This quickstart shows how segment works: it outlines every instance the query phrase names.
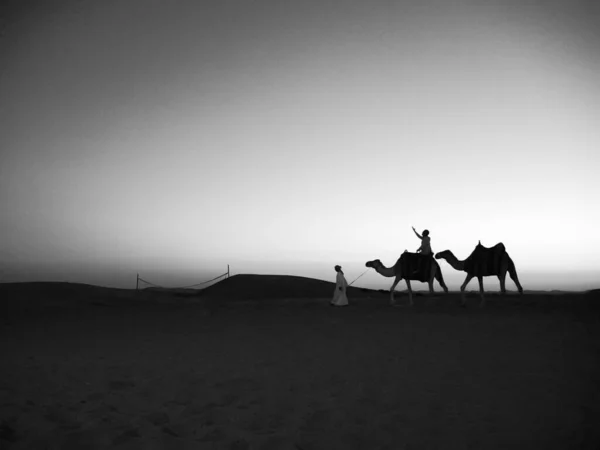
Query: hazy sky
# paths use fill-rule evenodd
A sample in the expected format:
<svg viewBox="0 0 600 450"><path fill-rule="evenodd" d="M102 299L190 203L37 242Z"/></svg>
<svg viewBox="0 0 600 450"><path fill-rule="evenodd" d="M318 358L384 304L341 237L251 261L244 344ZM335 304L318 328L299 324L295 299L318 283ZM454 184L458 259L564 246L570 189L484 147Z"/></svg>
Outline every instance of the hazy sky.
<svg viewBox="0 0 600 450"><path fill-rule="evenodd" d="M333 264L342 264L349 282L365 270L365 261L377 258L391 266L403 250L420 246L410 227L430 229L433 251L451 249L460 258L467 257L479 240L488 247L502 241L516 264L524 289L584 289L600 285L600 176L600 5L594 1L353 1L321 0L223 1L92 0L54 2L12 0L0 5L0 281L63 280L133 288L136 274L166 285L193 284L224 272L228 263L233 273L284 273L334 280ZM392 282L371 271L356 284L386 289ZM442 261L442 270L451 289L457 289L465 276ZM497 279L487 279L486 288L497 289Z"/></svg>

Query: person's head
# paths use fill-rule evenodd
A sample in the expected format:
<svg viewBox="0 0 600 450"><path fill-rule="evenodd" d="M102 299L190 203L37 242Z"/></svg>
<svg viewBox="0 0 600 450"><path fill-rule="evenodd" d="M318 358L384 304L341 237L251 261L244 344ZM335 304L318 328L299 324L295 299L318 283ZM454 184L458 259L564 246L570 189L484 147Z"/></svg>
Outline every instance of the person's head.
<svg viewBox="0 0 600 450"><path fill-rule="evenodd" d="M340 272L341 270L341 266L337 265L334 267L334 268L336 272Z"/></svg>
<svg viewBox="0 0 600 450"><path fill-rule="evenodd" d="M424 236L428 236L429 234L429 230L424 230L422 234Z"/></svg>

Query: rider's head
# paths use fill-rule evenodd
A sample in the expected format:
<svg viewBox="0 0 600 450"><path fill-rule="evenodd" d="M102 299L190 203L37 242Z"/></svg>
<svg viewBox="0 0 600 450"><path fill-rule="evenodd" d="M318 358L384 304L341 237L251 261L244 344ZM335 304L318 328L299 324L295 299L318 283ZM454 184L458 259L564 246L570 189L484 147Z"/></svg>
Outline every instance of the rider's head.
<svg viewBox="0 0 600 450"><path fill-rule="evenodd" d="M429 234L429 230L424 230L422 234L424 235L422 236L428 236Z"/></svg>

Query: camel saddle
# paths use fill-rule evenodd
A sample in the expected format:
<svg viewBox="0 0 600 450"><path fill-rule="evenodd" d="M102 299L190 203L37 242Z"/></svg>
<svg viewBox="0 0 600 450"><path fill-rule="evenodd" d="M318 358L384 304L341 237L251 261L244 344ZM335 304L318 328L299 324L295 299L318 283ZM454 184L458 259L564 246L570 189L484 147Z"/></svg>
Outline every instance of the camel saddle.
<svg viewBox="0 0 600 450"><path fill-rule="evenodd" d="M426 255L419 253L403 252L399 260L401 267L403 278L416 281L425 282L429 282L433 258L433 253Z"/></svg>
<svg viewBox="0 0 600 450"><path fill-rule="evenodd" d="M464 271L475 276L484 276L497 275L499 272L502 260L506 251L505 247L503 243L499 243L492 247L485 247L479 242L475 249L465 261Z"/></svg>

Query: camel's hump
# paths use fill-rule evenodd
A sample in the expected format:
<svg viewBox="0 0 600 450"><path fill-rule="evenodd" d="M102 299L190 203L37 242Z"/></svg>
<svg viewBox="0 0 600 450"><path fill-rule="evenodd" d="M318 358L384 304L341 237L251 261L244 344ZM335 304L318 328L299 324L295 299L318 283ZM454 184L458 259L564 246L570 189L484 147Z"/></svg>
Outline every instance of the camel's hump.
<svg viewBox="0 0 600 450"><path fill-rule="evenodd" d="M505 245L501 242L500 242L495 245L491 247L486 247L481 244L481 241L479 241L479 243L476 248L477 250L477 248L485 250L492 250L501 251L505 251Z"/></svg>
<svg viewBox="0 0 600 450"><path fill-rule="evenodd" d="M478 244L472 253L465 261L465 271L472 275L479 276L495 275L499 273L500 268L503 256L506 252L505 247L503 243L498 243L492 247L488 248L480 244Z"/></svg>

